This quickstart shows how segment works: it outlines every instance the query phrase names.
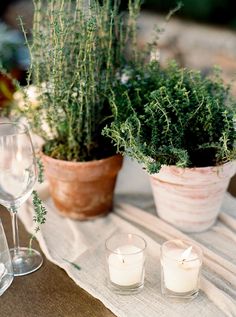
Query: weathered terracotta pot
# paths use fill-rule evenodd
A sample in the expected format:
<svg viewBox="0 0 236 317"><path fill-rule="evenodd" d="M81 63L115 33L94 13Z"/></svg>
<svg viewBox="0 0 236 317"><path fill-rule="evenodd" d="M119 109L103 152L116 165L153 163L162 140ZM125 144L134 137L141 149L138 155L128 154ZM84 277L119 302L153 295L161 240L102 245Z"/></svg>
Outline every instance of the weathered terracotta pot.
<svg viewBox="0 0 236 317"><path fill-rule="evenodd" d="M223 198L229 183L230 179L236 172L236 164L235 161L216 167L190 168L180 168L173 166L163 166L159 173L150 176L153 193L156 206L159 217L185 232L200 232L205 230L213 225L219 213Z"/></svg>
<svg viewBox="0 0 236 317"><path fill-rule="evenodd" d="M97 217L105 214L112 210L113 194L117 175L122 165L122 156L118 155L112 156L104 159L85 162L72 162L54 159L42 153L42 158L46 176L49 182L50 193L55 205L60 213L61 214L67 217L80 220L84 220Z"/></svg>

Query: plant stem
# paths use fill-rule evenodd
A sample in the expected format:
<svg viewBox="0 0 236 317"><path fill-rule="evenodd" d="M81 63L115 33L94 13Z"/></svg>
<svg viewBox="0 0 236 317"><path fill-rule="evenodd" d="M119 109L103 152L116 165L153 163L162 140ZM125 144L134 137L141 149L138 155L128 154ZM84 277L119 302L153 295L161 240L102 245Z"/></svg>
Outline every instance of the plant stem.
<svg viewBox="0 0 236 317"><path fill-rule="evenodd" d="M33 233L30 238L29 245L28 249L29 247L29 254L32 254L32 244L35 237L35 236Z"/></svg>
<svg viewBox="0 0 236 317"><path fill-rule="evenodd" d="M18 255L19 251L19 240L18 227L17 210L15 206L12 206L10 209L12 220L12 225L13 237L14 253L14 257Z"/></svg>

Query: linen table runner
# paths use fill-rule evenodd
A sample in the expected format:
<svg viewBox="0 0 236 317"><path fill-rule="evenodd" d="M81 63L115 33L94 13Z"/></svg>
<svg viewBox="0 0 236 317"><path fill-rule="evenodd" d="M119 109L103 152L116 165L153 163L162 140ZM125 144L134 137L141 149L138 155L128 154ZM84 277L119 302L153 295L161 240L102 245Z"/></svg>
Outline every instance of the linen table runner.
<svg viewBox="0 0 236 317"><path fill-rule="evenodd" d="M47 186L45 185L39 189L48 212L46 224L42 225L38 237L41 249L49 260L64 269L71 278L81 287L98 299L118 317L153 317L157 316L164 317L193 316L222 317L226 315L201 291L198 297L189 303L174 303L162 296L160 292L160 277L159 246L164 240L155 234L123 219L114 213L110 213L107 217L85 222L81 222L62 217L58 214L48 193ZM135 295L123 296L112 293L106 285L106 270L104 242L114 232L125 232L136 233L144 237L148 244L147 253L145 287L140 293ZM117 202L126 202L137 205L155 214L148 178L136 165L127 160L118 182L116 197ZM217 253L236 264L236 244L232 237L235 237L233 232L231 239L224 231L224 225L218 221L216 226L204 233L191 235L191 237L207 246ZM205 276L232 299L236 299L236 291L231 285L209 270L204 269ZM19 216L28 231L32 232L33 226L32 221L33 207L29 202L20 209ZM234 216L236 209L236 200L227 193L222 209ZM71 263L79 265L81 270L76 269Z"/></svg>

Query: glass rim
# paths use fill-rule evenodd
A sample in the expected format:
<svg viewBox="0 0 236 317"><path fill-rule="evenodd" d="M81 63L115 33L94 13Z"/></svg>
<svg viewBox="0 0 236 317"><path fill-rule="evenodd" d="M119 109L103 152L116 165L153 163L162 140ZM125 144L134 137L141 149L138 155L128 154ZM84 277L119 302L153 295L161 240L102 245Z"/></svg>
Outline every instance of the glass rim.
<svg viewBox="0 0 236 317"><path fill-rule="evenodd" d="M19 132L10 134L11 135L15 135L20 134L29 133L29 129L26 124L25 124L21 122L14 121L6 122L1 122L0 120L0 126L3 125L16 126L20 128L20 131ZM0 137L3 137L7 135L1 135L0 133Z"/></svg>
<svg viewBox="0 0 236 317"><path fill-rule="evenodd" d="M108 251L114 254L121 255L125 255L127 256L141 253L142 252L147 248L147 243L145 239L141 236L137 234L131 233L113 233L112 235L108 237L105 241L105 246ZM144 243L144 245L140 250L128 253L121 253L108 247L108 244L110 240L116 236L124 236L128 237L129 235L133 236L137 238Z"/></svg>
<svg viewBox="0 0 236 317"><path fill-rule="evenodd" d="M191 259L185 259L184 262L187 263L189 263L198 260L202 263L203 261L203 252L201 248L195 244L191 243L191 241L186 239L183 240L179 239L172 239L164 242L161 246L161 257L163 257L163 256L173 261L177 261L177 259L172 257L173 256L168 255L168 253L165 253L164 255L163 249L168 243L181 242L185 243L187 246L188 247L192 246L197 252L197 256Z"/></svg>

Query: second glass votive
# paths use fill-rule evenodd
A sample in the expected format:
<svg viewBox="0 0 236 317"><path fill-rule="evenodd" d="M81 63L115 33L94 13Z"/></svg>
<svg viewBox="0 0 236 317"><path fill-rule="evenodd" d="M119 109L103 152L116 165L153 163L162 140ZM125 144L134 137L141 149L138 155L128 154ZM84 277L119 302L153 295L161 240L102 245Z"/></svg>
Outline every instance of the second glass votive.
<svg viewBox="0 0 236 317"><path fill-rule="evenodd" d="M123 233L119 234L115 234L106 240L106 254L108 277L108 285L111 290L119 294L131 294L136 293L142 289L144 285L145 267L145 261L146 241L141 237L137 235L128 233Z"/></svg>
<svg viewBox="0 0 236 317"><path fill-rule="evenodd" d="M202 252L200 248L191 244L191 242L179 240L171 240L164 243L161 248L161 284L162 294L166 296L181 300L188 300L192 299L198 295L199 289L199 284L202 262Z"/></svg>

